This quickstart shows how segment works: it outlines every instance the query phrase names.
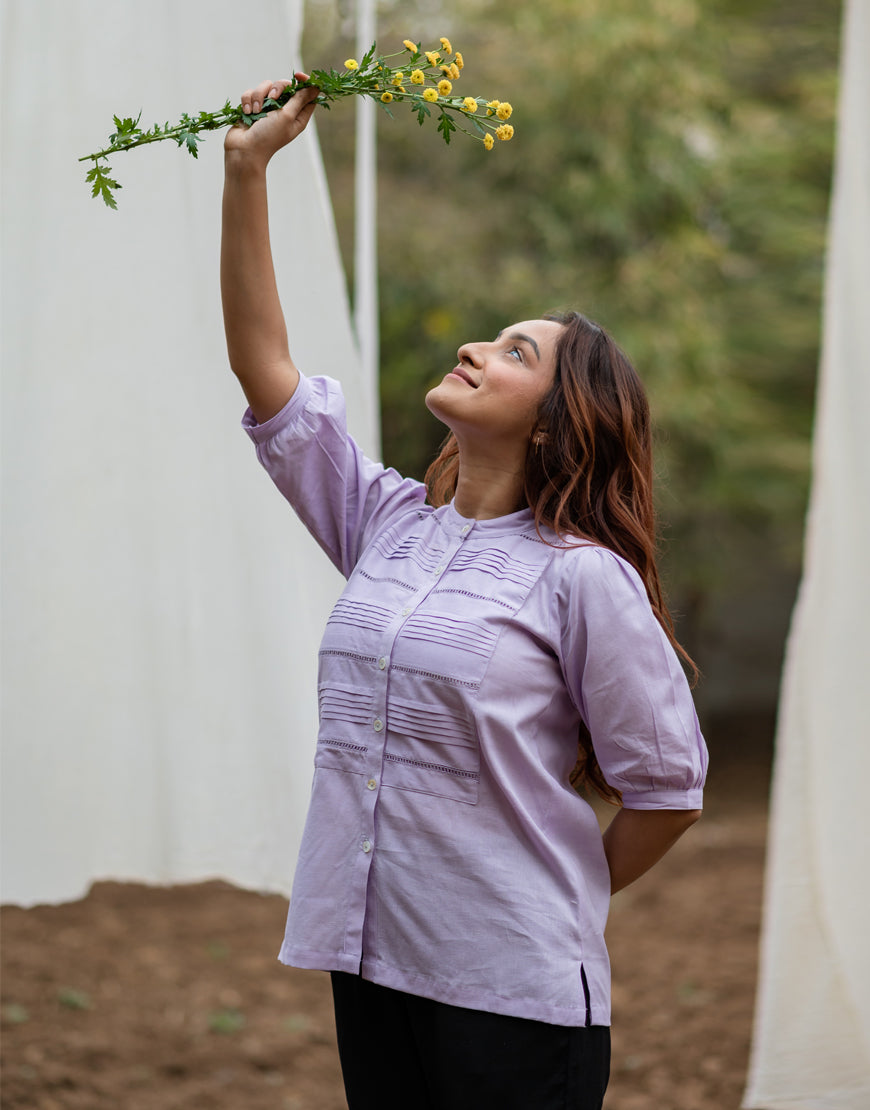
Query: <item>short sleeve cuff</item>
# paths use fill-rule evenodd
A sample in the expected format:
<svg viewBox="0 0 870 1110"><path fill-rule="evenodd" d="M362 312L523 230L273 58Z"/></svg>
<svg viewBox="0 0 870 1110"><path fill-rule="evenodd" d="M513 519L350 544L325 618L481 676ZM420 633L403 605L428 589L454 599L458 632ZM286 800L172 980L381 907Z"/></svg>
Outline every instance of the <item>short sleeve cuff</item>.
<svg viewBox="0 0 870 1110"><path fill-rule="evenodd" d="M312 390L310 380L300 373L299 382L291 398L280 411L268 420L261 424L257 422L250 408L247 408L242 419L242 426L254 443L259 445L265 443L294 422L299 416L310 399Z"/></svg>
<svg viewBox="0 0 870 1110"><path fill-rule="evenodd" d="M661 790L632 793L622 792L622 803L625 809L650 810L660 809L677 810L701 810L703 803L703 792L702 787L690 790L659 791Z"/></svg>

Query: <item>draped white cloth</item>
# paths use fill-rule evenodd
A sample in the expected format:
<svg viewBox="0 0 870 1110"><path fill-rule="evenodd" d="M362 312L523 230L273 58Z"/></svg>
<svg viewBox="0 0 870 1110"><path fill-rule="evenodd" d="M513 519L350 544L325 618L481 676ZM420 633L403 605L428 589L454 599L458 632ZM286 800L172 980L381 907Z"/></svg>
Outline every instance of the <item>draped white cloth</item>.
<svg viewBox="0 0 870 1110"><path fill-rule="evenodd" d="M315 648L340 581L264 476L239 425L244 399L228 369L220 314L218 270L222 135L207 136L197 162L166 142L114 157L111 166L123 185L116 213L91 198L77 157L102 146L116 113L163 123L186 111L214 110L262 77L287 76L298 64L303 0L263 0L250 11L229 0L117 3L101 0L4 0L2 19L3 421L3 668L2 899L24 905L75 898L101 877L166 883L219 876L258 890L288 889L307 800L316 717ZM342 379L356 436L375 452L374 382L357 372L357 351L316 136L312 128L270 168L272 232L281 294L298 365Z"/></svg>
<svg viewBox="0 0 870 1110"><path fill-rule="evenodd" d="M844 16L839 119L827 266L823 340L814 449L814 473L805 544L805 569L787 649L777 735L760 976L752 1059L744 1107L772 1110L866 1110L870 1105L870 808L866 794L870 775L870 709L868 705L870 588L870 312L870 0L847 0Z"/></svg>

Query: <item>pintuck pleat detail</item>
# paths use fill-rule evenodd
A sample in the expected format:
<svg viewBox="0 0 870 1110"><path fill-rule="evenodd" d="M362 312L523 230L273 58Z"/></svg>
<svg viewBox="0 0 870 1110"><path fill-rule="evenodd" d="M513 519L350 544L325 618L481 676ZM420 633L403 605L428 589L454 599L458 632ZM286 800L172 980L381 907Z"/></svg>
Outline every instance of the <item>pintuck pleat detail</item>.
<svg viewBox="0 0 870 1110"><path fill-rule="evenodd" d="M484 573L503 581L507 581L529 589L535 584L541 572L541 565L525 563L496 549L486 549L480 550L466 549L457 554L451 564L451 571L457 573L472 571Z"/></svg>
<svg viewBox="0 0 870 1110"><path fill-rule="evenodd" d="M439 557L438 552L430 552L418 539L406 539L398 543L389 531L373 543L373 550L377 551L383 558L390 560L410 560L426 573L432 573L438 563Z"/></svg>
<svg viewBox="0 0 870 1110"><path fill-rule="evenodd" d="M485 658L489 657L497 641L497 635L473 622L461 621L452 616L426 612L417 614L409 619L403 629L403 635L415 639L442 644L448 647L462 649Z"/></svg>
<svg viewBox="0 0 870 1110"><path fill-rule="evenodd" d="M370 694L349 689L325 686L319 691L320 716L322 720L334 720L357 724L368 724L371 713L372 698Z"/></svg>
<svg viewBox="0 0 870 1110"><path fill-rule="evenodd" d="M354 627L359 627L378 632L383 631L390 623L393 618L393 612L385 607L347 598L340 598L336 604L329 619L331 623L345 624Z"/></svg>
<svg viewBox="0 0 870 1110"><path fill-rule="evenodd" d="M469 747L475 747L475 735L472 723L441 708L426 706L413 702L393 697L390 702L389 728L391 733L398 733L418 739L449 743Z"/></svg>

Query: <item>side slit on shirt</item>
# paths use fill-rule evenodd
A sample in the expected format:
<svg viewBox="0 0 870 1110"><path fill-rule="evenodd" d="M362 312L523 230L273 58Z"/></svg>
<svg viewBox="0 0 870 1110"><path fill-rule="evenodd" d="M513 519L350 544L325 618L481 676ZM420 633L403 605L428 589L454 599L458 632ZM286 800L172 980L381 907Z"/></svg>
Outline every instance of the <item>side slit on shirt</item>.
<svg viewBox="0 0 870 1110"><path fill-rule="evenodd" d="M588 1027L592 1025L591 1012L591 1003L590 992L584 966L581 962L581 980L583 989L586 1015L585 1026Z"/></svg>

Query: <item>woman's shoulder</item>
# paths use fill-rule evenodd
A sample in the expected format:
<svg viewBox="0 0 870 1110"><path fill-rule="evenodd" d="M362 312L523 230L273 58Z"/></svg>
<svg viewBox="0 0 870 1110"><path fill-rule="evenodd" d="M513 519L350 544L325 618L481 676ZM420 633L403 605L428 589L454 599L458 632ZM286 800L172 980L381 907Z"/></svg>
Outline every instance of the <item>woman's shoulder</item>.
<svg viewBox="0 0 870 1110"><path fill-rule="evenodd" d="M628 559L609 548L592 540L571 536L562 540L553 563L561 587L567 597L592 597L603 593L610 597L638 598L648 603L647 592L640 574Z"/></svg>
<svg viewBox="0 0 870 1110"><path fill-rule="evenodd" d="M632 577L639 577L638 573L630 561L613 550L594 540L578 536L564 536L558 542L557 550L560 563L565 573L609 576L628 573Z"/></svg>

